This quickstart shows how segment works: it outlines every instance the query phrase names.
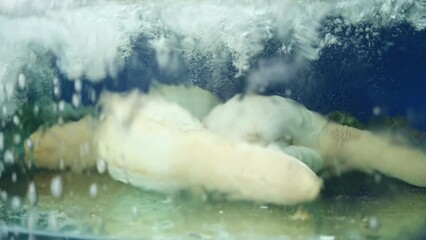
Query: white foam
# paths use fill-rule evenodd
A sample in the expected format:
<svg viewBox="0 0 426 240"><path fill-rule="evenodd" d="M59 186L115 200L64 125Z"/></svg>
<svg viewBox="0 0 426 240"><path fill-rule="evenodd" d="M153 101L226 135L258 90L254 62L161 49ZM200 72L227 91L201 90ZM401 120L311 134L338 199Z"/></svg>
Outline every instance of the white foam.
<svg viewBox="0 0 426 240"><path fill-rule="evenodd" d="M0 94L1 103L12 93L22 67L27 64L36 52L50 52L55 55L57 68L70 79L85 78L96 82L108 76L114 76L123 64L123 59L131 53L131 42L137 35L142 33L149 39L149 43L156 51L159 65L174 69L179 67L170 52L174 51L182 54L184 61L189 63L200 56L207 56L204 61L212 69L224 64L226 59L230 59L240 75L250 71L250 61L264 50L266 40L276 39L281 41L279 51L284 53L288 52L308 61L318 58L318 54L323 47L338 42L333 32L323 35L318 34L318 30L326 16L343 16L342 25L369 23L378 27L387 26L404 21L409 23L419 30L426 28L426 3L421 0L355 0L327 1L261 0L201 1L97 1L74 0L0 0L0 80L5 93ZM223 79L213 79L210 81L220 81Z"/></svg>

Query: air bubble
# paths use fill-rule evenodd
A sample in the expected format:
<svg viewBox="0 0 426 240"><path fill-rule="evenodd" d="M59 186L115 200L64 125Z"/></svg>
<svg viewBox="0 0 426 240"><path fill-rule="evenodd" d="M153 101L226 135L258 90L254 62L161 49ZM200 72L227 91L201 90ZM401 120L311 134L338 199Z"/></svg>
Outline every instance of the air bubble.
<svg viewBox="0 0 426 240"><path fill-rule="evenodd" d="M101 159L97 161L97 169L98 173L102 174L105 173L106 169L106 164L105 160Z"/></svg>
<svg viewBox="0 0 426 240"><path fill-rule="evenodd" d="M52 104L51 107L52 107L52 111L56 114L58 112L58 108L57 104Z"/></svg>
<svg viewBox="0 0 426 240"><path fill-rule="evenodd" d="M30 182L28 188L27 195L28 201L31 206L34 206L36 204L37 200L37 193L36 186L34 182Z"/></svg>
<svg viewBox="0 0 426 240"><path fill-rule="evenodd" d="M380 107L376 106L377 107L374 107L372 111L375 116L377 116L381 114L381 110Z"/></svg>
<svg viewBox="0 0 426 240"><path fill-rule="evenodd" d="M376 231L380 228L380 224L379 220L375 217L372 217L368 219L368 228L374 231Z"/></svg>
<svg viewBox="0 0 426 240"><path fill-rule="evenodd" d="M374 174L374 179L375 183L380 183L382 178L381 174L377 173Z"/></svg>
<svg viewBox="0 0 426 240"><path fill-rule="evenodd" d="M14 162L14 156L12 152L13 151L7 150L4 153L4 162L9 164L13 164Z"/></svg>
<svg viewBox="0 0 426 240"><path fill-rule="evenodd" d="M13 118L13 122L17 127L20 123L20 120L18 116L16 115L14 115Z"/></svg>
<svg viewBox="0 0 426 240"><path fill-rule="evenodd" d="M4 136L3 132L0 132L0 150L1 152L4 148Z"/></svg>
<svg viewBox="0 0 426 240"><path fill-rule="evenodd" d="M78 108L80 106L81 100L81 96L77 94L73 94L72 99L72 103L75 108Z"/></svg>
<svg viewBox="0 0 426 240"><path fill-rule="evenodd" d="M4 170L5 170L3 163L3 162L0 161L0 179L2 175Z"/></svg>
<svg viewBox="0 0 426 240"><path fill-rule="evenodd" d="M19 209L20 205L21 207L21 202L19 198L20 197L14 196L13 196L11 200L11 205L12 209Z"/></svg>
<svg viewBox="0 0 426 240"><path fill-rule="evenodd" d="M287 142L291 142L292 140L292 136L289 134L285 134L284 138Z"/></svg>
<svg viewBox="0 0 426 240"><path fill-rule="evenodd" d="M2 190L1 192L0 190L0 198L2 201L6 201L8 197L8 195L6 191Z"/></svg>
<svg viewBox="0 0 426 240"><path fill-rule="evenodd" d="M61 115L59 118L58 116L57 122L59 125L63 125L64 123L64 119Z"/></svg>
<svg viewBox="0 0 426 240"><path fill-rule="evenodd" d="M8 110L6 106L2 106L2 114L3 116L7 115L8 111Z"/></svg>
<svg viewBox="0 0 426 240"><path fill-rule="evenodd" d="M61 101L59 101L58 105L58 109L61 113L62 112L65 110L65 103L62 99Z"/></svg>
<svg viewBox="0 0 426 240"><path fill-rule="evenodd" d="M35 105L33 110L34 114L38 115L37 114L39 113L40 109L38 105Z"/></svg>
<svg viewBox="0 0 426 240"><path fill-rule="evenodd" d="M28 213L27 222L27 226L29 230L33 230L36 227L38 218L38 214L35 212L30 212Z"/></svg>
<svg viewBox="0 0 426 240"><path fill-rule="evenodd" d="M80 93L82 89L82 81L80 79L76 79L74 82L74 87L75 91Z"/></svg>
<svg viewBox="0 0 426 240"><path fill-rule="evenodd" d="M25 89L26 83L26 78L24 74L20 73L18 76L18 86L20 90L21 90Z"/></svg>
<svg viewBox="0 0 426 240"><path fill-rule="evenodd" d="M132 214L133 218L137 218L139 211L137 206L133 206L132 209Z"/></svg>
<svg viewBox="0 0 426 240"><path fill-rule="evenodd" d="M82 157L88 155L90 151L90 144L86 142L87 143L82 144L80 147L80 157Z"/></svg>
<svg viewBox="0 0 426 240"><path fill-rule="evenodd" d="M63 171L64 169L65 171L65 164L64 159L61 158L59 161L59 169Z"/></svg>
<svg viewBox="0 0 426 240"><path fill-rule="evenodd" d="M53 85L57 86L57 84L58 86L60 82L58 78L56 77L54 78L53 79Z"/></svg>
<svg viewBox="0 0 426 240"><path fill-rule="evenodd" d="M92 183L90 186L89 191L90 196L93 198L95 198L97 195L98 191L96 183Z"/></svg>
<svg viewBox="0 0 426 240"><path fill-rule="evenodd" d="M51 185L50 187L52 195L56 198L59 198L62 194L63 188L62 184L62 180L60 176L54 176L56 177L52 178Z"/></svg>
<svg viewBox="0 0 426 240"><path fill-rule="evenodd" d="M57 230L58 228L58 224L57 213L53 211L49 213L48 217L47 226L48 224L48 229L53 230Z"/></svg>
<svg viewBox="0 0 426 240"><path fill-rule="evenodd" d="M286 89L284 95L285 93L285 97L290 97L292 95L292 91L290 89Z"/></svg>
<svg viewBox="0 0 426 240"><path fill-rule="evenodd" d="M96 102L96 94L95 90L92 89L90 92L89 96L91 101L94 102Z"/></svg>
<svg viewBox="0 0 426 240"><path fill-rule="evenodd" d="M60 87L58 86L54 86L53 91L54 96L57 98L59 98L61 94Z"/></svg>
<svg viewBox="0 0 426 240"><path fill-rule="evenodd" d="M16 183L17 181L17 176L16 172L13 172L11 175L11 179L13 183Z"/></svg>
<svg viewBox="0 0 426 240"><path fill-rule="evenodd" d="M18 145L19 144L21 143L21 138L20 134L14 134L13 136L13 140L14 144Z"/></svg>
<svg viewBox="0 0 426 240"><path fill-rule="evenodd" d="M25 145L26 145L28 149L32 149L33 148L33 144L31 139L26 139L25 141Z"/></svg>

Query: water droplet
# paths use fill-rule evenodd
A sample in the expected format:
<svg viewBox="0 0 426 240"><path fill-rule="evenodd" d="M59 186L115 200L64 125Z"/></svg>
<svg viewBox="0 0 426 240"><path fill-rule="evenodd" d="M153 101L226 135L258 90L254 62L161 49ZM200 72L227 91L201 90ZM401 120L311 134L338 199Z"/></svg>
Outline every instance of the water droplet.
<svg viewBox="0 0 426 240"><path fill-rule="evenodd" d="M74 87L75 91L80 93L82 89L82 81L80 79L76 79L74 82Z"/></svg>
<svg viewBox="0 0 426 240"><path fill-rule="evenodd" d="M56 198L59 198L62 194L63 188L62 184L62 180L60 176L56 176L52 178L51 185L50 187L52 195Z"/></svg>
<svg viewBox="0 0 426 240"><path fill-rule="evenodd" d="M12 209L19 209L20 205L21 205L21 201L20 201L19 197L15 196L13 196L11 200L11 205Z"/></svg>
<svg viewBox="0 0 426 240"><path fill-rule="evenodd" d="M20 90L21 90L25 89L26 83L26 78L24 74L20 73L18 76L18 86Z"/></svg>
<svg viewBox="0 0 426 240"><path fill-rule="evenodd" d="M103 174L106 170L106 164L105 160L101 159L97 161L97 169L98 173Z"/></svg>
<svg viewBox="0 0 426 240"><path fill-rule="evenodd" d="M92 183L90 186L89 191L90 196L93 198L94 198L96 197L98 192L96 183Z"/></svg>
<svg viewBox="0 0 426 240"><path fill-rule="evenodd" d="M16 183L17 181L17 176L16 172L13 172L11 175L11 179L13 183Z"/></svg>
<svg viewBox="0 0 426 240"><path fill-rule="evenodd" d="M30 182L28 186L27 196L29 204L32 206L34 206L36 204L37 200L37 193L36 186L34 182Z"/></svg>
<svg viewBox="0 0 426 240"><path fill-rule="evenodd" d="M78 108L80 106L81 96L77 94L73 94L72 99L72 103L75 108Z"/></svg>
<svg viewBox="0 0 426 240"><path fill-rule="evenodd" d="M14 115L13 118L13 122L17 127L20 123L20 120L18 116L16 115Z"/></svg>
<svg viewBox="0 0 426 240"><path fill-rule="evenodd" d="M377 107L374 107L372 111L375 116L377 116L381 114L381 110L380 107L376 106Z"/></svg>
<svg viewBox="0 0 426 240"><path fill-rule="evenodd" d="M14 162L14 156L12 152L13 151L7 150L4 153L4 162L9 164L13 164Z"/></svg>
<svg viewBox="0 0 426 240"><path fill-rule="evenodd" d="M223 214L225 212L223 210L219 210L219 214Z"/></svg>
<svg viewBox="0 0 426 240"><path fill-rule="evenodd" d="M268 209L268 206L264 205L261 205L260 208L263 209Z"/></svg>

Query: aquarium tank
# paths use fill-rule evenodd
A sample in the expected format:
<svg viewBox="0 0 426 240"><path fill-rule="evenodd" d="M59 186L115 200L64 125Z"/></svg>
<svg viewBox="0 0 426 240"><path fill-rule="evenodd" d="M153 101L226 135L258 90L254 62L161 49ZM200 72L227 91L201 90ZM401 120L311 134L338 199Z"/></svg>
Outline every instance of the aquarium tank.
<svg viewBox="0 0 426 240"><path fill-rule="evenodd" d="M313 239L326 240L349 239L426 239L426 1L420 0L94 0L0 0L0 239Z"/></svg>

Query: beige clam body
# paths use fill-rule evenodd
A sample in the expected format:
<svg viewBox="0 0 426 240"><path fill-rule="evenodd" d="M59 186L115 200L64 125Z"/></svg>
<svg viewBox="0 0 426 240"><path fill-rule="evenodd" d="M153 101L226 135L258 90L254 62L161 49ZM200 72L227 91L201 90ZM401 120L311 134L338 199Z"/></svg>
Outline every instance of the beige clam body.
<svg viewBox="0 0 426 240"><path fill-rule="evenodd" d="M158 94L147 95L136 92L125 94L104 94L101 101L104 111L101 120L86 117L81 120L35 132L30 138L35 142L31 157L37 167L58 168L60 158L67 167L78 170L94 166L99 159L107 163L109 173L113 178L135 186L167 193L193 188L223 193L228 199L246 200L280 204L292 204L314 200L318 196L323 183L309 167L295 158L275 149L253 144L242 140L229 138L219 133L207 129L198 118L205 113L198 116L185 108L185 102L175 103ZM91 146L85 155L81 155L81 146ZM215 105L207 101L211 107Z"/></svg>
<svg viewBox="0 0 426 240"><path fill-rule="evenodd" d="M139 187L167 192L191 188L197 188L224 193L230 199L239 199L281 204L293 204L312 200L317 197L323 183L306 165L294 158L279 151L228 138L207 129L187 111L176 104L168 102L161 98L142 96L134 93L128 96L118 96L110 98L106 105L107 110L105 119L101 121L97 133L96 141L98 145L99 157L105 160L108 164L112 177ZM107 107L111 106L120 106L127 101L133 101L133 106L142 103L139 109L132 108L132 113L126 113L123 108Z"/></svg>

